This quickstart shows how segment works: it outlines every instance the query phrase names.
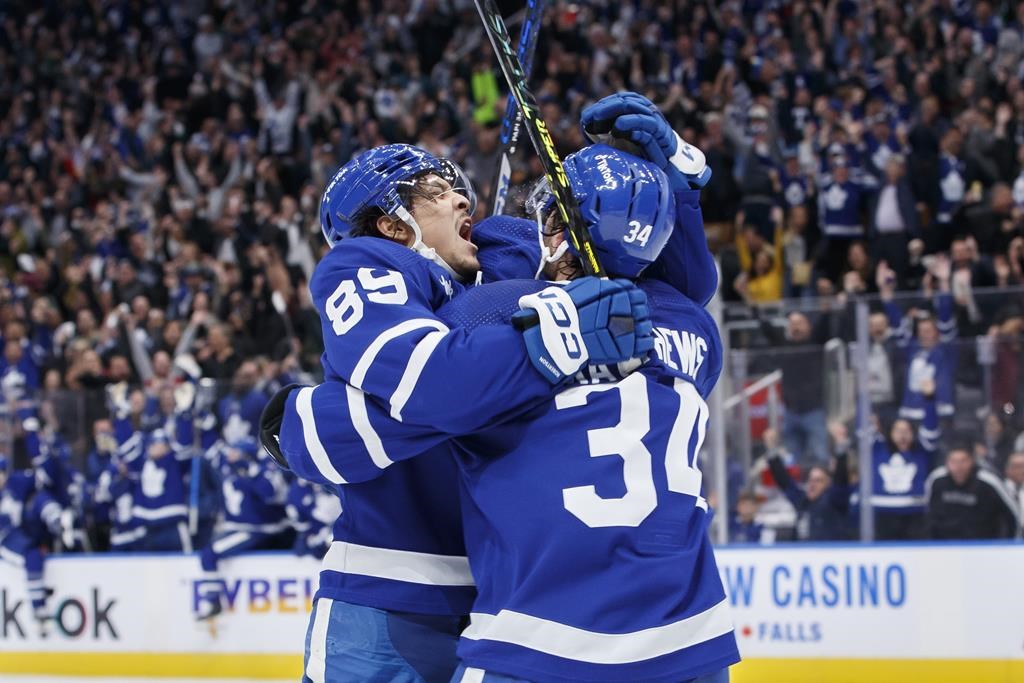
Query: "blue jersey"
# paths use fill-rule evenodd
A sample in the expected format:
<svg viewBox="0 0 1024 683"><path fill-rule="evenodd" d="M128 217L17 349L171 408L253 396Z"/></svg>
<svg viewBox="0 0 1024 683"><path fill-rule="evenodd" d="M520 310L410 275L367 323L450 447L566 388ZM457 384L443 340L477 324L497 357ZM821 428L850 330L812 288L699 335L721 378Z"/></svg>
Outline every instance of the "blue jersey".
<svg viewBox="0 0 1024 683"><path fill-rule="evenodd" d="M877 436L873 444L872 456L873 484L872 505L881 514L901 514L924 513L927 503L925 495L926 481L936 463L938 440L940 435L939 420L935 400L925 402L925 416L918 430L918 439L905 451L893 450L883 438Z"/></svg>
<svg viewBox="0 0 1024 683"><path fill-rule="evenodd" d="M827 237L835 239L845 239L862 238L865 232L861 214L862 190L859 184L851 180L842 183L832 180L821 188L819 196L821 207L822 232Z"/></svg>
<svg viewBox="0 0 1024 683"><path fill-rule="evenodd" d="M338 497L331 491L321 486L296 478L290 485L286 499L286 512L296 532L295 552L300 555L310 554L320 558L324 555L332 540L332 528L342 511Z"/></svg>
<svg viewBox="0 0 1024 683"><path fill-rule="evenodd" d="M940 199L936 214L936 222L947 224L952 221L953 215L962 204L966 188L966 163L951 155L944 153L939 158L939 179Z"/></svg>
<svg viewBox="0 0 1024 683"><path fill-rule="evenodd" d="M457 653L466 665L538 681L680 681L720 669L739 660L730 614L707 534L708 508L702 494L699 452L706 432L708 412L704 399L720 373L722 357L717 330L708 313L658 281L641 283L650 298L660 360L624 378L610 369L590 373L585 384L575 385L521 418L457 440L462 468L467 547L478 590L469 628L462 635ZM490 292L485 299L454 301L450 308L499 305Z"/></svg>
<svg viewBox="0 0 1024 683"><path fill-rule="evenodd" d="M714 385L721 368L721 341L708 313L661 282L642 282L651 303L661 361L624 378L615 368L595 368L578 378L589 383L573 387L521 414L457 440L462 476L466 538L479 595L458 652L466 664L540 681L682 680L720 668L739 660L728 609L707 536L707 505L702 497L698 452L706 430L707 408L703 399ZM334 382L296 392L310 402L321 441L336 467L360 477L374 475L357 443L343 397L347 388ZM544 282L504 282L472 291L443 310L453 325L501 323L518 308L518 296L544 288ZM404 458L446 441L446 435L393 421L380 408L369 416L386 450ZM290 461L301 459L308 446L301 421L287 410L280 442Z"/></svg>
<svg viewBox="0 0 1024 683"><path fill-rule="evenodd" d="M39 371L26 348L23 356L16 364L10 364L2 354L0 354L0 397L5 402L16 401L33 397L39 387Z"/></svg>
<svg viewBox="0 0 1024 683"><path fill-rule="evenodd" d="M898 345L906 355L907 367L903 398L900 409L900 417L919 421L925 419L927 399L920 392L920 382L924 379L933 379L936 385L935 393L938 415L945 418L954 414L955 378L958 352L955 343L957 332L952 296L948 293L941 293L935 297L936 311L936 323L940 338L939 342L930 348L922 347L914 335L912 319L904 316L897 305L892 301L883 302Z"/></svg>
<svg viewBox="0 0 1024 683"><path fill-rule="evenodd" d="M380 477L360 486L337 486L345 513L335 523L334 542L324 561L318 595L378 608L447 615L467 613L475 594L462 539L456 467L446 446L413 461L392 467L398 456L384 447L368 415L382 405L390 419L452 433L481 427L513 407L551 394L553 386L532 367L520 334L510 327L481 329L473 335L450 329L433 311L464 290L446 271L407 248L379 238L358 238L341 241L319 263L309 286L321 319L325 345L323 364L325 378L348 383L338 396L347 428L359 437L354 450L363 471L337 466L318 444L318 432L335 426L314 421L310 392L293 392L288 407L313 447L289 463L296 474L308 480L333 486Z"/></svg>
<svg viewBox="0 0 1024 683"><path fill-rule="evenodd" d="M267 396L258 390L254 389L243 395L229 394L219 401L217 408L217 412L221 427L221 435L227 441L232 442L247 438L255 438L258 433L260 414L267 401Z"/></svg>
<svg viewBox="0 0 1024 683"><path fill-rule="evenodd" d="M189 442L186 418L180 418L175 434L169 434L160 429L150 432L137 432L125 445L125 459L133 461L133 468L138 467L136 485L133 491L132 517L148 527L186 521L187 516L188 480L192 453L188 446ZM166 441L170 451L158 458L150 454L155 442Z"/></svg>
<svg viewBox="0 0 1024 683"><path fill-rule="evenodd" d="M49 545L55 537L59 537L61 530L61 515L63 508L60 503L51 496L47 490L39 488L32 471L17 471L12 473L0 495L0 543L11 530L20 529L34 546Z"/></svg>
<svg viewBox="0 0 1024 683"><path fill-rule="evenodd" d="M228 445L220 441L208 454L220 474L224 509L224 518L219 530L226 532L242 531L246 532L279 533L289 528L284 506L287 488L283 473L268 460L250 456L246 456L233 463L228 460L227 453Z"/></svg>

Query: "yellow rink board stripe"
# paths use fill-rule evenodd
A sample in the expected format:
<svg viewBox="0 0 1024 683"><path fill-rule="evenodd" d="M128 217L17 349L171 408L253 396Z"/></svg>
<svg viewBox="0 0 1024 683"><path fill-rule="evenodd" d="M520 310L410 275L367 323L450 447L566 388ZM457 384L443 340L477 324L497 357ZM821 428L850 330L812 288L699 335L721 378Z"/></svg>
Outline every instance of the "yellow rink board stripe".
<svg viewBox="0 0 1024 683"><path fill-rule="evenodd" d="M251 653L157 653L57 652L0 652L0 673L105 677L112 676L222 678L271 679L298 679L302 671L302 655ZM979 660L749 659L731 669L731 683L906 683L910 681L926 681L930 683L1010 683L1024 681L1024 660Z"/></svg>
<svg viewBox="0 0 1024 683"><path fill-rule="evenodd" d="M303 658L301 654L291 655L256 653L201 653L105 652L0 652L0 673L106 677L110 676L218 678L275 679L297 680L302 676Z"/></svg>
<svg viewBox="0 0 1024 683"><path fill-rule="evenodd" d="M1017 683L1024 680L1024 659L1015 660L889 659L787 659L762 658L746 660L730 669L730 683L918 683Z"/></svg>

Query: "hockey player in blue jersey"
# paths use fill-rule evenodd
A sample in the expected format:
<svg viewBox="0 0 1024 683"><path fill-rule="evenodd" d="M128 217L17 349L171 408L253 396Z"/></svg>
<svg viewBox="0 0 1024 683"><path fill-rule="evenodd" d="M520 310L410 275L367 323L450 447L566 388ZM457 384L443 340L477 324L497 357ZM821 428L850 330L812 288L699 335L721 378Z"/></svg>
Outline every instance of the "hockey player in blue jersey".
<svg viewBox="0 0 1024 683"><path fill-rule="evenodd" d="M320 485L296 477L289 487L286 502L286 512L297 535L292 550L299 556L310 555L321 560L326 553L332 541L332 528L342 511L338 497L331 491Z"/></svg>
<svg viewBox="0 0 1024 683"><path fill-rule="evenodd" d="M142 461L133 493L132 516L140 521L146 530L137 545L141 550L158 552L165 551L192 552L192 542L187 526L187 507L188 491L186 479L189 468L191 437L190 431L180 430L184 434L168 433L162 429L142 434L137 446L143 455L134 456Z"/></svg>
<svg viewBox="0 0 1024 683"><path fill-rule="evenodd" d="M221 477L224 508L224 517L211 543L200 550L200 558L203 574L199 620L208 619L220 613L223 582L218 572L218 565L221 560L249 550L273 548L281 544L283 535L291 530L284 508L287 488L283 473L266 458L253 437L244 437L237 440L218 442L208 455Z"/></svg>
<svg viewBox="0 0 1024 683"><path fill-rule="evenodd" d="M459 651L468 662L534 680L683 680L721 670L738 658L723 591L710 551L696 455L706 427L707 409L703 402L720 372L721 352L716 329L705 311L658 280L640 282L664 315L657 329L661 362L625 379L613 368L597 369L587 376L592 385L569 390L524 417L460 440L469 506L464 506L471 561L480 591L471 628L464 636ZM604 262L616 273L636 275L661 251L671 232L673 204L664 174L658 184L656 169L624 161L629 156L606 147L593 147L567 161L575 186L603 187L603 192L581 192L582 204ZM280 443L299 473L309 474L306 435L315 431L341 472L355 481L374 473L357 460L371 457L351 434L355 421L338 399L346 389L326 384L307 392L313 410L306 420L287 410ZM441 310L463 327L505 319L544 284L510 282L476 288ZM368 421L383 439L382 448L400 458L446 437L407 424L392 432L386 412L372 405ZM555 454L573 454L589 441L593 457L620 454L627 466L598 467L589 474L610 479L597 488L585 485L560 490L555 481L578 472L576 463L557 463ZM549 276L573 271L575 257L559 249L564 231L550 231L547 254L563 254L546 265ZM637 555L625 548L638 543L642 554L655 551L647 563L609 568L610 559ZM637 632L628 633L614 607L635 603ZM618 654L603 653L608 638L586 632L603 623L622 645ZM539 481L547 481L559 503L534 506ZM545 579L572 598L544 605ZM602 425L575 438L560 437L593 417ZM508 610L531 606L544 615L501 617ZM654 473L646 441L652 445L664 469ZM543 424L559 443L538 445ZM579 522L594 529L617 528L580 535ZM566 567L593 568L566 577ZM515 587L514 576L537 578ZM645 587L635 587L635 576L645 576ZM467 673L466 680L480 680L480 671ZM662 614L660 624L650 624L651 614ZM558 516L568 514L577 519L567 522Z"/></svg>
<svg viewBox="0 0 1024 683"><path fill-rule="evenodd" d="M472 429L486 424L518 405L549 397L588 360L614 362L646 354L652 341L642 294L627 284L608 281L583 289L558 291L572 317L567 331L575 345L567 352L561 338L544 339L537 329L525 335L509 325L482 328L472 334L448 328L434 311L464 290L461 281L477 272L476 247L469 242L474 196L456 166L409 145L390 145L363 153L341 169L326 189L321 206L321 224L332 249L318 266L309 286L324 329L324 376L348 384L341 399L357 416L366 414L372 405L384 405L395 419L436 429ZM475 595L462 538L456 468L446 446L395 466L374 481L338 489L345 511L334 528L334 542L325 557L308 638L307 675L322 681L326 671L349 680L444 680L452 673L456 637ZM370 424L358 417L360 442L374 455L369 465L380 472L394 462ZM319 481L335 486L346 483L326 454L318 451L312 463ZM346 635L330 652L323 647L328 630ZM307 416L311 406L301 395L296 409ZM355 633L346 626L356 620L369 630ZM501 356L501 365L486 361Z"/></svg>
<svg viewBox="0 0 1024 683"><path fill-rule="evenodd" d="M42 635L46 633L45 623L48 618L47 601L53 591L44 584L44 556L40 548L49 545L53 538L60 535L62 506L44 490L39 490L36 485L36 478L31 470L16 470L8 474L6 459L0 456L0 559L24 569L26 574L29 598Z"/></svg>

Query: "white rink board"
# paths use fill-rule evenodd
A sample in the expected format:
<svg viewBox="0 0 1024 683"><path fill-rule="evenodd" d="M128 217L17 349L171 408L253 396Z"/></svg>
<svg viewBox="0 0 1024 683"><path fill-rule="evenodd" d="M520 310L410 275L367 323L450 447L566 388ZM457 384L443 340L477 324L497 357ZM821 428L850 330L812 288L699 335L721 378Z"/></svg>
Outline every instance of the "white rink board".
<svg viewBox="0 0 1024 683"><path fill-rule="evenodd" d="M262 553L221 562L230 609L216 619L215 629L194 620L193 605L202 583L198 556L162 555L63 556L46 562L45 582L56 590L48 605L57 618L49 636L41 640L32 617L22 570L0 562L0 652L26 650L37 652L93 651L128 652L240 652L301 654L312 597L316 589L319 561L279 553Z"/></svg>
<svg viewBox="0 0 1024 683"><path fill-rule="evenodd" d="M908 680L905 674L887 679L896 664L915 675L929 671L929 680L1015 681L1024 671L1024 544L908 545L872 546L842 544L722 548L716 553L731 600L740 648L747 662L734 671L733 681L776 680ZM57 557L47 563L46 582L57 590L50 604L60 618L47 639L40 639L32 619L21 569L0 562L0 673L145 677L150 672L181 678L293 679L300 674L304 636L318 572L318 561L282 553L256 553L221 563L232 607L210 625L195 623L192 612L201 572L197 556L109 555ZM800 678L805 671L815 672L816 678Z"/></svg>
<svg viewBox="0 0 1024 683"><path fill-rule="evenodd" d="M792 545L769 547L729 547L716 551L721 575L729 594L741 653L749 658L1024 659L1024 544Z"/></svg>

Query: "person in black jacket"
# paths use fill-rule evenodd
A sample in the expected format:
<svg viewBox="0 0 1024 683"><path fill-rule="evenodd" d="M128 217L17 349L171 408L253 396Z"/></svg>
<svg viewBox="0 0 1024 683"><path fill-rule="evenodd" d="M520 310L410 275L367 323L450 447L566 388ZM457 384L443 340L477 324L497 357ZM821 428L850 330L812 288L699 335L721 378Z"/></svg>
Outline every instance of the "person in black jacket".
<svg viewBox="0 0 1024 683"><path fill-rule="evenodd" d="M767 429L763 436L768 453L767 462L776 483L797 511L796 536L797 540L816 541L843 540L848 539L848 517L850 494L846 453L840 449L835 461L834 474L821 465L814 465L807 470L804 489L797 486L783 462L778 445L778 435L773 429Z"/></svg>
<svg viewBox="0 0 1024 683"><path fill-rule="evenodd" d="M998 476L978 466L972 451L969 447L955 447L947 454L946 465L935 470L926 482L927 516L928 536L933 539L981 539L1012 538L1018 533L1019 515L1016 504Z"/></svg>
<svg viewBox="0 0 1024 683"><path fill-rule="evenodd" d="M824 465L828 460L828 447L823 378L823 344L829 339L830 312L821 313L813 327L806 314L799 310L788 313L786 331L784 335L767 320L760 319L761 329L775 350L764 370L768 371L778 369L782 371L781 390L785 411L782 439L787 449L803 464Z"/></svg>

